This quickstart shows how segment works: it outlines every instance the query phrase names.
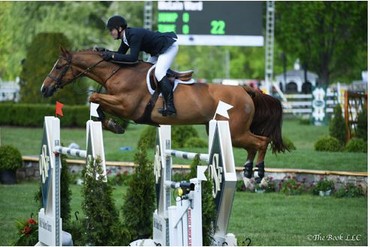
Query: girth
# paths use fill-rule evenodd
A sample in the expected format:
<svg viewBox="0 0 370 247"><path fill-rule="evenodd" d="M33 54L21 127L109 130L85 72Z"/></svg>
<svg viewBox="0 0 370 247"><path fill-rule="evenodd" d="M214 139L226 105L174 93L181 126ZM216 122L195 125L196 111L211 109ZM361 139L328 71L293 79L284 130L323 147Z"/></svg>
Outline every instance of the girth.
<svg viewBox="0 0 370 247"><path fill-rule="evenodd" d="M156 102L161 92L158 86L158 82L154 74L154 70L152 70L150 74L150 84L153 90L155 90L150 99L147 105L142 116L138 119L134 121L135 123L142 124L146 124L154 126L159 127L159 124L154 122L151 118L151 114L155 105ZM174 71L170 69L169 69L166 74L166 75L172 84L174 84L174 81L177 79L186 81L191 79L193 72L194 71L180 72Z"/></svg>

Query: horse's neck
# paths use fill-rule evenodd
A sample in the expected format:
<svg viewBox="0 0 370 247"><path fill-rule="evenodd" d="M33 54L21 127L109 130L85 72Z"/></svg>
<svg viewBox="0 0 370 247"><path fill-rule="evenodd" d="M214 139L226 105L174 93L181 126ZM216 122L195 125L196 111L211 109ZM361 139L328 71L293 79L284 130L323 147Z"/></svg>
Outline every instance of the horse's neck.
<svg viewBox="0 0 370 247"><path fill-rule="evenodd" d="M104 86L104 84L107 80L107 76L114 70L112 65L109 63L104 61L103 62L101 57L97 54L93 52L79 52L81 53L76 53L74 56L74 64L81 74L82 72L84 76L85 76L95 81Z"/></svg>
<svg viewBox="0 0 370 247"><path fill-rule="evenodd" d="M140 88L141 84L145 85L145 80L146 74L150 67L150 64L142 62L136 65L120 66L122 65L113 64L105 61L101 61L102 59L97 53L91 52L83 52L75 54L75 64L79 71L89 78L97 82L106 88L106 84L119 82L120 85L126 89L135 88Z"/></svg>

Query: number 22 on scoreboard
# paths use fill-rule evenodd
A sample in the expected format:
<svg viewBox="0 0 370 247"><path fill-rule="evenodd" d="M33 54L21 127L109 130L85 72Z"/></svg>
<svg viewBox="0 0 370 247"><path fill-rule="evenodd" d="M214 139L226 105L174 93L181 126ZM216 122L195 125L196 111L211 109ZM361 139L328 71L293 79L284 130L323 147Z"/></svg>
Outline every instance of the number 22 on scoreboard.
<svg viewBox="0 0 370 247"><path fill-rule="evenodd" d="M212 34L216 34L220 35L221 33L221 35L225 34L225 27L226 25L224 21L220 20L212 20L211 23L211 28L210 33Z"/></svg>

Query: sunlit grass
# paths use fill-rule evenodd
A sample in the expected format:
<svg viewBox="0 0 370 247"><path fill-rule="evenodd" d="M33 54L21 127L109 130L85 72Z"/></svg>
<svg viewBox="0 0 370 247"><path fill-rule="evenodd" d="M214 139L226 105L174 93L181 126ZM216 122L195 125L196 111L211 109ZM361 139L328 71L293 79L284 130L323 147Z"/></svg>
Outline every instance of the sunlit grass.
<svg viewBox="0 0 370 247"><path fill-rule="evenodd" d="M235 234L239 241L243 240L248 237L252 240L252 245L277 246L297 246L301 245L312 246L318 246L335 245L339 246L362 245L367 245L367 198L350 198L340 199L332 197L322 197L305 194L297 196L286 196L280 193L268 193L260 194L245 192L236 192L228 232ZM40 184L36 182L13 185L0 185L0 228L0 245L12 245L17 237L17 231L15 225L17 219L27 219L33 212L35 219L38 211L38 204L33 200ZM73 218L74 212L79 211L78 217L84 217L81 208L82 197L81 192L81 186L71 184L72 196L71 205ZM114 188L113 195L117 209L121 208L123 204L123 195L127 189L124 185ZM339 238L343 235L343 240L332 240L330 236ZM357 239L350 239L355 235Z"/></svg>
<svg viewBox="0 0 370 247"><path fill-rule="evenodd" d="M290 152L282 153L276 155L268 150L265 160L265 164L267 168L288 168L307 169L328 170L351 171L367 171L367 153L327 152L318 152L314 150L314 143L322 136L329 135L328 126L301 125L297 119L286 119L283 123L283 135L290 139L294 144L297 149ZM136 148L141 132L147 126L143 125L130 124L129 127L124 135L116 135L104 130L103 135L106 159L112 161L133 161ZM40 151L42 133L42 129L38 128L25 128L1 127L1 143L14 145L21 150L22 155L37 155ZM85 149L86 143L86 134L84 129L61 128L61 138L63 145L68 145L73 142L77 143L83 149ZM243 166L246 159L246 154L245 150L233 148L236 166ZM195 126L201 138L208 140L204 126ZM206 153L208 148L188 148L184 150L195 152ZM174 158L174 164L189 164L192 162ZM153 159L154 149L148 149L148 158ZM127 148L131 150L120 150Z"/></svg>

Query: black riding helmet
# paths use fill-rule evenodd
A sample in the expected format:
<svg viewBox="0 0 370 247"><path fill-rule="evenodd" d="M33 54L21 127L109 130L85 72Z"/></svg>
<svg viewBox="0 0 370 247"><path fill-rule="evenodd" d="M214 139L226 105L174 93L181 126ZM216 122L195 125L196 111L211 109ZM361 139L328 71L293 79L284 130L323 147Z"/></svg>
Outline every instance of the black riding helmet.
<svg viewBox="0 0 370 247"><path fill-rule="evenodd" d="M108 21L106 25L109 30L116 28L117 30L120 27L122 27L124 30L127 26L127 21L121 16L115 15L117 16L112 16Z"/></svg>

